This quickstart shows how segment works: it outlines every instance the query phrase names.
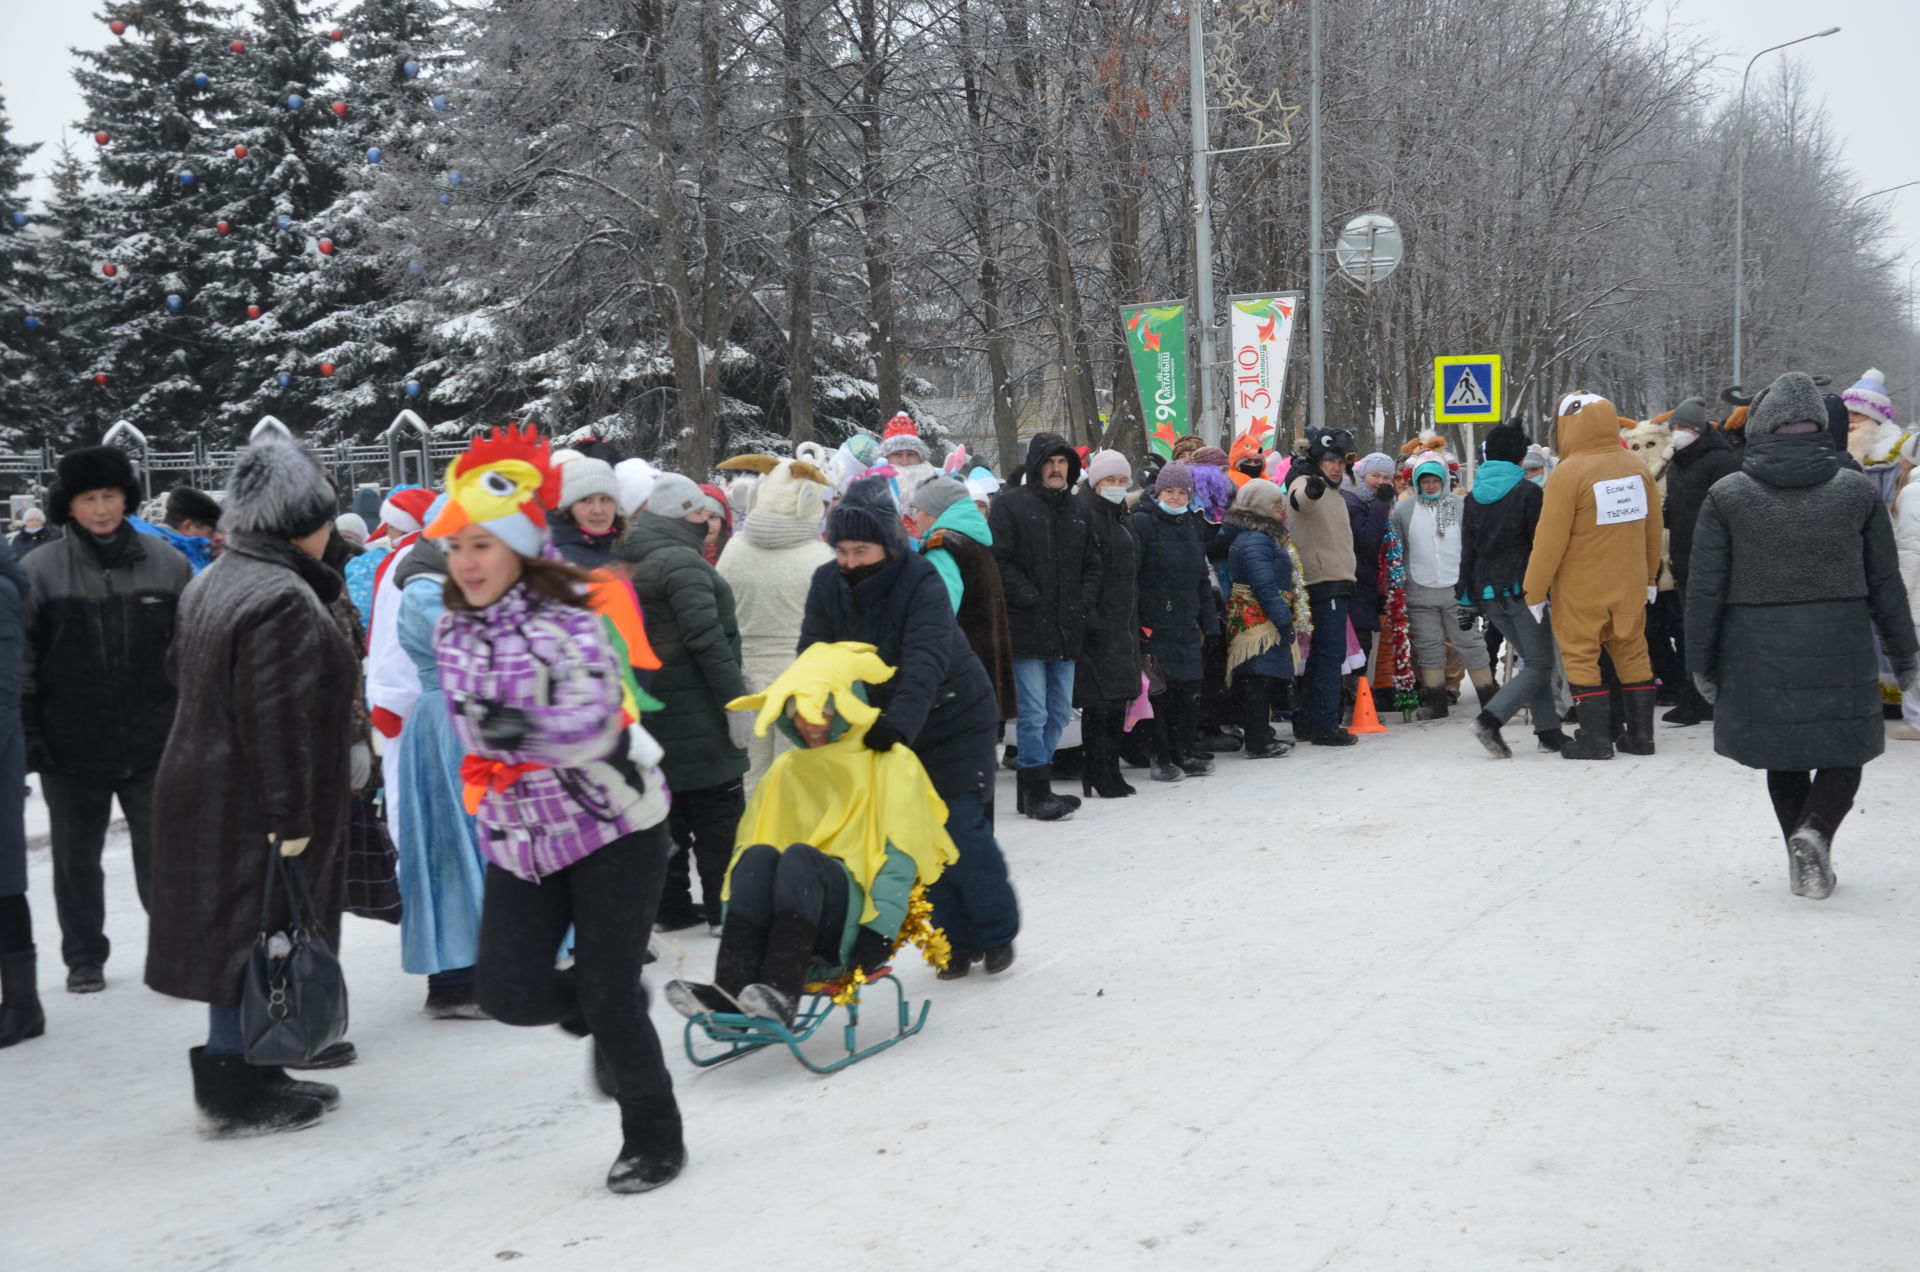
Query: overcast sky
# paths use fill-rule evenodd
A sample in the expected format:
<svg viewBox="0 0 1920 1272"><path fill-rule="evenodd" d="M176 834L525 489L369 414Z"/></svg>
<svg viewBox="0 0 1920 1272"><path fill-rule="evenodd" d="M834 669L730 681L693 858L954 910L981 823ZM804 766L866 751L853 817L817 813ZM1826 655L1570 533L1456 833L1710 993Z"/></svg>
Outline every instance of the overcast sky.
<svg viewBox="0 0 1920 1272"><path fill-rule="evenodd" d="M1920 178L1920 134L1911 117L1915 86L1905 78L1913 53L1920 48L1920 0L1827 0L1813 5L1794 0L1671 0L1671 20L1725 53L1719 75L1731 91L1747 58L1761 48L1837 24L1842 32L1766 58L1755 69L1756 80L1783 55L1801 59L1844 144L1862 193ZM113 38L86 0L0 0L0 91L4 91L16 141L49 143L30 162L36 173L46 170L62 132L80 120L84 107L70 75L72 47L98 47ZM1884 196L1895 225L1891 246L1912 253L1920 250L1920 187ZM75 143L91 142L76 128Z"/></svg>

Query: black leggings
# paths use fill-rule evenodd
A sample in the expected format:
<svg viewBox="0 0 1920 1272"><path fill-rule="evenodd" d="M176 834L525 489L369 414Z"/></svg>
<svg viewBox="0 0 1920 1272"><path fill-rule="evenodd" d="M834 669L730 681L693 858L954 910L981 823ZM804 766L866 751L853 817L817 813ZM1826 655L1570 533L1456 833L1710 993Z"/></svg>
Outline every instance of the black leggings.
<svg viewBox="0 0 1920 1272"><path fill-rule="evenodd" d="M1861 767L1819 769L1815 771L1767 770L1768 790L1784 837L1789 837L1803 825L1809 826L1830 840L1851 807L1862 778Z"/></svg>
<svg viewBox="0 0 1920 1272"><path fill-rule="evenodd" d="M648 1010L641 969L665 871L669 838L664 824L620 838L573 865L532 884L491 864L487 867L479 955L474 971L476 994L481 1007L502 1023L521 1026L586 1024L618 1082L622 1101L672 1101L672 1084ZM569 925L573 926L574 967L563 971L554 966Z"/></svg>
<svg viewBox="0 0 1920 1272"><path fill-rule="evenodd" d="M727 920L716 965L716 984L730 995L737 995L746 985L761 982L795 993L807 968L795 951L772 967L768 965L770 931L778 915L795 916L812 924L811 958L824 966L838 965L849 897L846 868L810 845L794 843L783 852L763 843L746 848L733 864L728 891Z"/></svg>

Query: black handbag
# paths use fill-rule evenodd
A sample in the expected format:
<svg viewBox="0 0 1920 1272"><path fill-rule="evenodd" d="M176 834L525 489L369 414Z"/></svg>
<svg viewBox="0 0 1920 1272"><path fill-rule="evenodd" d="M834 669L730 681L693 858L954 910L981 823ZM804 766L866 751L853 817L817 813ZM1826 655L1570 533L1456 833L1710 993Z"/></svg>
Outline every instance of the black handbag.
<svg viewBox="0 0 1920 1272"><path fill-rule="evenodd" d="M260 930L249 959L240 1005L244 1056L250 1064L272 1066L306 1064L346 1035L348 1027L348 1001L343 969L323 933L298 858L282 858L278 837L269 843L269 863L261 911ZM289 918L285 930L268 931L276 876L286 894Z"/></svg>
<svg viewBox="0 0 1920 1272"><path fill-rule="evenodd" d="M371 799L356 798L352 801L347 848L344 910L363 918L396 924L402 920L403 904L397 881L397 853L386 825Z"/></svg>

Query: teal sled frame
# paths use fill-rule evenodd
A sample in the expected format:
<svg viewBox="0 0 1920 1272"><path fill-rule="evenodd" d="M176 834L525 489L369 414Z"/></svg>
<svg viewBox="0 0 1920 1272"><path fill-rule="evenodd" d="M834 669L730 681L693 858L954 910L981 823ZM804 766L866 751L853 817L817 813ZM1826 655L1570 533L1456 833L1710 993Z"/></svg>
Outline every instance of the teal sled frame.
<svg viewBox="0 0 1920 1272"><path fill-rule="evenodd" d="M870 991L883 981L894 987L897 1022L894 1032L862 1048L856 1039L861 1007L858 1001L847 1004L842 1029L844 1053L825 1063L815 1061L802 1047L826 1026L836 1007L828 993L811 994L799 1008L791 1027L776 1020L733 1013L708 1013L689 1018L684 1031L684 1043L689 1060L699 1068L711 1068L772 1045L783 1044L800 1063L816 1074L829 1075L889 1048L923 1029L932 1004L922 1001L916 1018L905 997L903 988L890 969L865 981L864 989ZM695 1046L696 1032L724 1049L703 1054Z"/></svg>

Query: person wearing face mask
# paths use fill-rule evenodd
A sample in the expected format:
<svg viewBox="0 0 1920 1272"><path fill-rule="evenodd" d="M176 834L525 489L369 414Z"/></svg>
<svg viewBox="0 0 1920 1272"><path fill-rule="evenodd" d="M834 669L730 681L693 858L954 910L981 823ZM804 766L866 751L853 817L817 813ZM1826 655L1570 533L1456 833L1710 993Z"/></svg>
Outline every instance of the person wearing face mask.
<svg viewBox="0 0 1920 1272"><path fill-rule="evenodd" d="M1102 564L1102 584L1098 606L1088 619L1085 643L1075 671L1075 696L1082 713L1083 763L1083 794L1117 799L1137 793L1121 774L1120 757L1127 707L1139 697L1142 669L1139 635L1137 546L1126 503L1131 478L1128 460L1118 451L1102 450L1089 457L1087 476L1075 495L1087 510Z"/></svg>
<svg viewBox="0 0 1920 1272"><path fill-rule="evenodd" d="M665 707L647 726L665 751L664 770L674 795L669 825L675 845L656 922L664 932L692 926L704 920L717 936L723 881L744 799L743 778L749 765L745 744L752 730L750 715L728 711L726 704L746 692L734 592L701 553L709 525L707 497L691 479L676 473L660 473L647 503L613 551L615 558L630 565L650 644L661 665L647 688ZM700 877L701 905L694 905L688 856Z"/></svg>
<svg viewBox="0 0 1920 1272"><path fill-rule="evenodd" d="M1398 504L1392 514L1406 548L1408 620L1419 673L1421 705L1414 715L1417 720L1443 719L1450 712L1445 673L1447 649L1451 647L1472 682L1480 706L1484 708L1497 692L1483 638L1474 625L1470 605L1459 599L1464 534L1461 529L1465 500L1448 490L1449 472L1445 458L1430 450L1415 461L1413 497Z"/></svg>
<svg viewBox="0 0 1920 1272"><path fill-rule="evenodd" d="M1031 439L1019 483L1002 491L990 505L989 522L1007 604L1019 710L1017 732L1017 810L1040 821L1068 818L1080 806L1078 797L1056 794L1051 790L1053 752L1072 714L1075 664L1082 651L1087 620L1097 607L1102 569L1087 508L1069 493L1080 474L1081 460L1062 435L1040 432Z"/></svg>
<svg viewBox="0 0 1920 1272"><path fill-rule="evenodd" d="M577 455L560 464L562 480L559 504L553 518L552 543L567 562L589 572L605 567L611 560L613 548L627 528L627 519L620 514L618 482L611 466L602 460Z"/></svg>
<svg viewBox="0 0 1920 1272"><path fill-rule="evenodd" d="M1201 525L1193 507L1194 481L1187 463L1166 463L1156 480L1150 503L1145 499L1132 515L1131 529L1138 546L1139 623L1146 655L1152 659L1163 685L1153 699L1155 715L1149 725L1153 780L1172 781L1214 773L1213 757L1195 750L1205 639L1222 634Z"/></svg>
<svg viewBox="0 0 1920 1272"><path fill-rule="evenodd" d="M1676 407L1668 423L1672 431L1672 453L1667 467L1664 512L1672 570L1684 613L1691 555L1698 519L1708 491L1721 479L1741 469L1741 456L1727 439L1726 434L1708 421L1705 400L1694 396ZM1689 680L1681 688L1681 701L1661 717L1667 723L1686 726L1713 719L1713 710ZM1684 650L1684 617L1681 639Z"/></svg>
<svg viewBox="0 0 1920 1272"><path fill-rule="evenodd" d="M1526 480L1539 487L1544 487L1552 466L1552 456L1547 447L1539 444L1532 444L1528 448L1521 464Z"/></svg>
<svg viewBox="0 0 1920 1272"><path fill-rule="evenodd" d="M826 537L836 557L813 573L796 653L804 653L819 642L860 642L897 674L871 685L871 703L880 713L863 735L862 745L879 752L904 744L915 753L947 810L946 830L960 854L931 891L935 924L946 931L954 953L943 978L964 976L975 961L996 973L1012 964L1020 913L986 809L995 771L995 742L1000 726L991 682L957 621L939 569L907 544L889 482L881 476L856 480L826 518Z"/></svg>

